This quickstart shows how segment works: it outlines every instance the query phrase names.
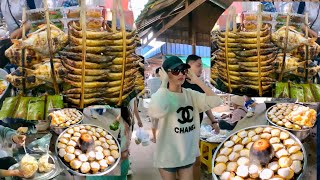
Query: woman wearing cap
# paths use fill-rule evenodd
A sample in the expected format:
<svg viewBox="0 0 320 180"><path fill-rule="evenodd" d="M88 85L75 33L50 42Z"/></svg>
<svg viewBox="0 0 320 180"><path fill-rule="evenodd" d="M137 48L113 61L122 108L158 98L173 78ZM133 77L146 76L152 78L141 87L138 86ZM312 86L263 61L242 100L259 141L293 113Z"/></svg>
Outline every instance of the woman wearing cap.
<svg viewBox="0 0 320 180"><path fill-rule="evenodd" d="M220 129L233 130L237 123L239 121L246 116L247 112L247 110L244 106L244 97L235 95L231 97L231 102L234 109L232 113L229 115L225 115L225 114L221 116L222 119L226 119L225 120L221 120L219 121L219 125Z"/></svg>
<svg viewBox="0 0 320 180"><path fill-rule="evenodd" d="M182 60L175 56L173 56L165 60L159 73L162 83L158 91L152 95L150 104L149 105L149 116L158 119L158 133L155 152L154 166L160 169L159 170L163 180L176 180L176 173L178 173L180 179L187 180L193 180L193 164L200 153L198 147L200 132L200 120L199 113L206 111L221 104L221 99L213 93L211 89L202 82L198 77L188 70L190 66L182 62ZM187 77L203 89L205 93L200 93L190 89L185 89L181 87Z"/></svg>

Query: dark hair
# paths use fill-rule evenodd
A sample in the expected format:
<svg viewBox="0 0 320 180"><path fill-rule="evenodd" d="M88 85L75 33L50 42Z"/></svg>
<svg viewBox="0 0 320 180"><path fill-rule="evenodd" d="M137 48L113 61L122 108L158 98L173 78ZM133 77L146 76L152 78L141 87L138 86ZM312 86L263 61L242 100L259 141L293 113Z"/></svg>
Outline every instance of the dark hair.
<svg viewBox="0 0 320 180"><path fill-rule="evenodd" d="M158 74L161 68L162 67L158 67L155 71L156 74Z"/></svg>
<svg viewBox="0 0 320 180"><path fill-rule="evenodd" d="M201 57L193 54L191 55L189 55L186 60L186 64L187 64L192 61L198 61L196 60L201 59Z"/></svg>

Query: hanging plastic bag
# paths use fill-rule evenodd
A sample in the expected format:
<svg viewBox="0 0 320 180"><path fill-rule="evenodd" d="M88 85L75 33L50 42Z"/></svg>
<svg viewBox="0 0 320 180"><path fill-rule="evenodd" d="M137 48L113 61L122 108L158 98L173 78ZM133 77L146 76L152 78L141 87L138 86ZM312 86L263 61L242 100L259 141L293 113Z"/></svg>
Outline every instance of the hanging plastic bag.
<svg viewBox="0 0 320 180"><path fill-rule="evenodd" d="M136 131L135 141L137 145L138 144L142 143L143 146L145 146L149 145L150 138L149 133L141 128L137 128L139 129Z"/></svg>

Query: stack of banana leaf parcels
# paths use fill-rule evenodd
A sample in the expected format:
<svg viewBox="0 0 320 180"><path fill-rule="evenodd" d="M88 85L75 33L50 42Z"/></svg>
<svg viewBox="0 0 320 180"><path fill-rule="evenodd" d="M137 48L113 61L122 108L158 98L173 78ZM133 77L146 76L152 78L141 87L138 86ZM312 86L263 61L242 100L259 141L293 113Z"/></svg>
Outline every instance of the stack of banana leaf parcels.
<svg viewBox="0 0 320 180"><path fill-rule="evenodd" d="M2 120L7 122L12 120L13 119L28 120L35 121L34 123L39 120L46 120L48 116L48 111L52 109L60 108L64 108L63 97L59 95L43 95L45 96L35 97L22 97L24 96L9 97L4 100L3 105L0 111L0 118L1 122Z"/></svg>
<svg viewBox="0 0 320 180"><path fill-rule="evenodd" d="M277 98L292 98L297 100L300 102L319 102L320 100L320 84L305 84L289 83L291 82L286 83L278 82L276 85L274 97Z"/></svg>
<svg viewBox="0 0 320 180"><path fill-rule="evenodd" d="M259 96L259 89L261 88L263 96L271 96L273 88L280 75L284 55L286 30L286 25L272 33L270 24L264 23L260 31L260 69L259 71L257 41L258 35L257 26L245 26L235 31L229 31L227 40L225 31L219 33L218 42L219 50L213 53L212 62L214 64L211 71L211 82L214 86L223 91L235 94L245 94L253 96ZM308 73L308 79L314 78L320 70L320 66L318 66L310 60L314 58L319 54L320 50L319 45L311 38L305 38L303 34L295 30L295 27L288 26L288 43L286 47L286 55L285 60L286 64L283 73L283 79L293 76L298 79L304 79L306 75L306 70ZM308 54L309 60L306 61L306 53L305 45L309 45ZM226 54L226 44L228 48L228 54ZM226 55L228 58L228 69L227 66ZM231 86L231 92L228 91ZM261 84L258 83L260 79Z"/></svg>
<svg viewBox="0 0 320 180"><path fill-rule="evenodd" d="M125 73L123 73L123 41L122 32L118 31L114 32L100 29L91 29L86 31L86 57L84 82L84 102L85 106L96 104L104 104L111 105L116 104L120 101L121 80L124 75L124 81L122 98L123 102L121 105L127 103L138 93L144 89L144 81L143 77L138 71L138 63L141 59L135 52L137 38L135 31L126 31L126 50ZM51 68L49 58L49 52L47 39L46 26L41 26L37 31L28 36L27 40L15 40L13 46L6 51L6 56L10 59L11 63L20 66L17 70L7 76L7 79L15 88L22 89L22 79L25 79L26 85L26 89L33 90L43 86L53 88L53 79L51 76ZM63 96L65 100L75 107L79 107L80 103L82 71L82 38L83 34L78 21L72 21L68 23L69 30L68 35L53 25L50 25L51 34L53 46L52 50L56 57L53 61L56 79ZM25 64L25 77L21 76L23 70L21 61L22 57L22 48L25 48L27 56Z"/></svg>

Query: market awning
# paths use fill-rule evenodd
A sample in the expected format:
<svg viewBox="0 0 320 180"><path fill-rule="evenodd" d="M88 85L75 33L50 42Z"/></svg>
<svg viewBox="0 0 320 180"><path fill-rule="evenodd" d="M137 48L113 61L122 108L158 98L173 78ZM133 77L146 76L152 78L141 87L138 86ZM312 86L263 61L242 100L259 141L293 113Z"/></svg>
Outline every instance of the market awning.
<svg viewBox="0 0 320 180"><path fill-rule="evenodd" d="M174 43L189 44L194 44L204 46L210 46L210 32L219 17L224 11L233 1L229 0L159 0L149 0L141 14L136 21L139 34L143 41L143 44L148 44L151 40L155 38L159 41Z"/></svg>

